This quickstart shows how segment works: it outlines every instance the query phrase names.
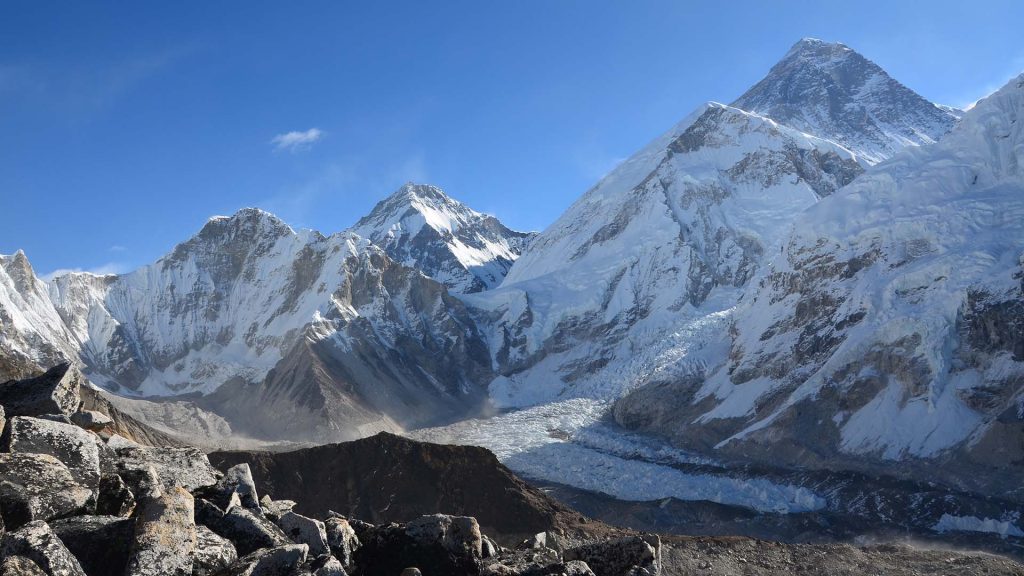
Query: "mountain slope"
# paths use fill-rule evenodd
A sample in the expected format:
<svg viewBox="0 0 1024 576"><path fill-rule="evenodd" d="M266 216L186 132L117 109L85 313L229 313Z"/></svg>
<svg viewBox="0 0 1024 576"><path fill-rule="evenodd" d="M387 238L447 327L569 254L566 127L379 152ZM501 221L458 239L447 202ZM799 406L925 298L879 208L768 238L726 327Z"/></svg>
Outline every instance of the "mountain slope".
<svg viewBox="0 0 1024 576"><path fill-rule="evenodd" d="M27 377L36 371L39 366L52 366L62 362L75 359L77 355L73 336L69 333L49 299L47 284L37 277L24 252L20 251L10 256L0 255L0 381Z"/></svg>
<svg viewBox="0 0 1024 576"><path fill-rule="evenodd" d="M470 293L490 289L500 284L511 265L535 234L516 232L507 228L495 218L475 211L446 195L438 187L408 183L391 196L378 203L373 210L352 228L352 232L371 241L385 250L391 258L407 266L417 269L444 284L454 293Z"/></svg>
<svg viewBox="0 0 1024 576"><path fill-rule="evenodd" d="M850 132L841 141L830 127L841 124L846 113L819 99L806 100L810 119L820 119L824 139L805 121L798 130L760 114L714 103L705 106L615 169L529 245L499 289L465 298L492 321L491 345L501 376L491 386L491 395L499 404L517 406L574 396L614 397L628 388L669 373L682 378L724 355L721 338L730 310L755 272L774 255L795 216L853 179L886 150L867 158L845 147L844 142L861 143L860 134ZM917 98L872 99L872 113L882 118L913 110L905 124L921 134L940 131L931 115L936 106ZM834 59L829 51L794 60L792 50L763 82L783 87L799 80L791 68L826 69ZM845 59L868 62L857 54ZM837 44L830 49L853 52ZM894 139L893 146L912 142ZM784 89L776 97L789 98Z"/></svg>
<svg viewBox="0 0 1024 576"><path fill-rule="evenodd" d="M195 236L152 265L121 276L69 274L50 283L50 297L75 338L88 375L107 388L127 395L164 396L198 393L211 395L200 402L207 408L226 415L237 432L291 439L348 439L366 432L440 420L476 407L485 399L484 387L491 377L488 355L465 308L441 284L395 262L371 243L347 232L327 237L311 231L295 232L277 218L256 209L243 209L233 216L212 218Z"/></svg>
<svg viewBox="0 0 1024 576"><path fill-rule="evenodd" d="M881 68L845 45L807 38L795 44L782 60L771 69L767 76L731 104L736 107L770 117L779 122L808 133L837 142L873 164L908 146L934 143L956 123L959 115L950 108L934 105L893 79Z"/></svg>
<svg viewBox="0 0 1024 576"><path fill-rule="evenodd" d="M780 256L736 314L728 362L705 377L649 386L620 402L615 412L620 422L665 434L687 446L781 463L808 465L904 461L900 470L1018 499L1024 498L1019 482L1024 451L1024 75L981 102L937 145L904 151L801 215Z"/></svg>

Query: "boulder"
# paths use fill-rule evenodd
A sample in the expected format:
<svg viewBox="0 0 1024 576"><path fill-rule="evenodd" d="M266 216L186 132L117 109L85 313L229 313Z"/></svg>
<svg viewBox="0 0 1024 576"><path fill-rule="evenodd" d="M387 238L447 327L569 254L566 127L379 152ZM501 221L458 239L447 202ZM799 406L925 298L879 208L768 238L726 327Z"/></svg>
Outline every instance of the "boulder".
<svg viewBox="0 0 1024 576"><path fill-rule="evenodd" d="M365 575L392 576L409 567L416 567L428 574L478 574L480 569L481 537L476 520L472 518L441 515L419 517L405 525L393 524L362 529L354 527L359 537L360 547L353 555L355 563Z"/></svg>
<svg viewBox="0 0 1024 576"><path fill-rule="evenodd" d="M538 547L504 552L483 562L483 566L480 572L481 576L560 576L566 573L566 566L555 551L545 547Z"/></svg>
<svg viewBox="0 0 1024 576"><path fill-rule="evenodd" d="M100 448L101 442L97 436L77 426L33 417L16 416L11 418L9 430L6 440L8 451L17 453L49 454L62 462L69 470L73 478L80 484L96 492L100 477Z"/></svg>
<svg viewBox="0 0 1024 576"><path fill-rule="evenodd" d="M23 556L15 555L4 558L0 563L0 576L47 576L45 572L33 561Z"/></svg>
<svg viewBox="0 0 1024 576"><path fill-rule="evenodd" d="M316 557L331 554L324 522L297 514L289 511L280 518L277 524L293 542L308 545L310 554Z"/></svg>
<svg viewBox="0 0 1024 576"><path fill-rule="evenodd" d="M240 556L244 556L262 548L281 547L292 543L280 528L261 514L233 504L225 513L210 501L200 500L196 504L196 522L206 526L215 533L231 541Z"/></svg>
<svg viewBox="0 0 1024 576"><path fill-rule="evenodd" d="M562 556L565 561L580 560L586 563L596 576L613 576L636 575L655 576L660 574L660 541L657 536L646 536L627 537L586 544L566 550Z"/></svg>
<svg viewBox="0 0 1024 576"><path fill-rule="evenodd" d="M42 521L34 521L13 532L7 532L0 539L0 557L15 555L22 556L30 560L50 576L87 576L77 560L46 523Z"/></svg>
<svg viewBox="0 0 1024 576"><path fill-rule="evenodd" d="M354 530L347 519L335 516L327 519L324 523L327 535L327 541L333 556L339 560L344 567L352 568L352 555L359 547L359 540Z"/></svg>
<svg viewBox="0 0 1024 576"><path fill-rule="evenodd" d="M25 487L8 481L1 481L0 486L0 524L5 530L15 530L34 520L36 512L42 509L42 504L39 497L31 495Z"/></svg>
<svg viewBox="0 0 1024 576"><path fill-rule="evenodd" d="M323 556L316 561L310 568L314 576L349 576L341 562L332 556Z"/></svg>
<svg viewBox="0 0 1024 576"><path fill-rule="evenodd" d="M596 576L589 566L584 562L580 560L571 560L563 564L563 571L566 576Z"/></svg>
<svg viewBox="0 0 1024 576"><path fill-rule="evenodd" d="M406 532L416 544L426 547L440 547L454 556L461 556L478 559L482 556L482 536L476 519L471 517L436 514L418 518L409 522L406 526Z"/></svg>
<svg viewBox="0 0 1024 576"><path fill-rule="evenodd" d="M421 571L415 567L409 567L402 570L400 576L423 576Z"/></svg>
<svg viewBox="0 0 1024 576"><path fill-rule="evenodd" d="M306 560L308 553L308 547L302 544L292 544L266 549L257 550L241 558L222 574L224 576L292 576Z"/></svg>
<svg viewBox="0 0 1024 576"><path fill-rule="evenodd" d="M485 535L481 535L481 558L485 559L493 557L497 555L499 551L498 545L490 538Z"/></svg>
<svg viewBox="0 0 1024 576"><path fill-rule="evenodd" d="M242 506L251 509L256 509L260 508L260 502L250 468L246 462L234 466L225 471L224 475L209 491L211 496L209 500L221 507L226 508L232 494L237 494Z"/></svg>
<svg viewBox="0 0 1024 576"><path fill-rule="evenodd" d="M102 476L99 483L96 510L97 515L106 515L126 517L131 515L135 508L136 502L134 495L120 476L116 474Z"/></svg>
<svg viewBox="0 0 1024 576"><path fill-rule="evenodd" d="M22 380L11 380L0 384L0 404L4 407L7 417L16 416L38 416L48 414L59 414L70 415L77 411L81 402L79 391L85 380L79 370L67 363L55 366L40 376Z"/></svg>
<svg viewBox="0 0 1024 576"><path fill-rule="evenodd" d="M100 412L89 410L81 410L71 415L70 419L72 423L86 430L98 433L113 425L113 420L108 416Z"/></svg>
<svg viewBox="0 0 1024 576"><path fill-rule="evenodd" d="M239 558L234 545L228 540L218 535L204 525L196 525L196 532L197 540L193 564L193 576L210 576L221 572L233 564Z"/></svg>
<svg viewBox="0 0 1024 576"><path fill-rule="evenodd" d="M197 540L194 519L194 497L182 487L173 487L164 491L160 497L140 501L141 510L136 519L133 541L126 571L127 576L192 576L193 560Z"/></svg>
<svg viewBox="0 0 1024 576"><path fill-rule="evenodd" d="M276 522L280 517L289 512L297 505L296 502L289 500L272 500L265 495L260 502L263 513L269 518Z"/></svg>
<svg viewBox="0 0 1024 576"><path fill-rule="evenodd" d="M0 453L0 478L7 484L19 487L20 499L30 507L32 519L45 520L89 511L95 503L92 491L76 482L68 468L56 458L47 454ZM9 498L9 486L7 490L0 487L0 505Z"/></svg>
<svg viewBox="0 0 1024 576"><path fill-rule="evenodd" d="M206 455L195 447L148 447L137 445L127 445L119 442L112 446L108 440L107 446L113 449L115 471L131 486L135 496L141 498L140 493L135 490L132 479L152 468L155 472L163 490L180 486L191 493L202 488L214 486L218 480L216 471L210 464Z"/></svg>
<svg viewBox="0 0 1024 576"><path fill-rule="evenodd" d="M52 530L76 558L88 576L122 575L127 566L134 529L134 520L112 516L94 516L86 515L56 520L51 523Z"/></svg>

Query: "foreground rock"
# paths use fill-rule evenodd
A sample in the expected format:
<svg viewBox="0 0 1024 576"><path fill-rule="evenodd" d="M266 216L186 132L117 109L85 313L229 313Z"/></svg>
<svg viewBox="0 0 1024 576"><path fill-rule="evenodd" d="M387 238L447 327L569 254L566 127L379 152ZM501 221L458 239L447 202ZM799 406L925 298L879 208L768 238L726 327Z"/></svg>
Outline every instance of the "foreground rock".
<svg viewBox="0 0 1024 576"><path fill-rule="evenodd" d="M129 516L135 508L136 502L134 495L120 476L116 474L112 474L102 477L99 484L96 512L100 515Z"/></svg>
<svg viewBox="0 0 1024 576"><path fill-rule="evenodd" d="M94 503L92 491L76 482L67 467L53 456L45 454L0 453L0 481L4 482L0 489L0 506L4 506L15 498L22 505L27 506L32 519L45 520L86 512Z"/></svg>
<svg viewBox="0 0 1024 576"><path fill-rule="evenodd" d="M295 543L306 544L309 548L309 552L315 557L332 554L328 544L328 538L324 522L297 514L293 512L288 512L279 519L278 525Z"/></svg>
<svg viewBox="0 0 1024 576"><path fill-rule="evenodd" d="M353 553L359 548L360 544L359 540L354 530L347 519L339 517L330 517L325 522L325 527L327 534L328 543L330 550L334 557L338 559L343 566L347 568L351 567L353 563Z"/></svg>
<svg viewBox="0 0 1024 576"><path fill-rule="evenodd" d="M355 563L367 574L396 574L408 567L417 567L426 574L478 574L481 555L481 537L478 524L474 518L433 515L415 519L405 525L393 524L371 528L359 537L361 545L354 555Z"/></svg>
<svg viewBox="0 0 1024 576"><path fill-rule="evenodd" d="M23 556L13 555L3 559L0 563L0 576L47 576L45 572L33 561Z"/></svg>
<svg viewBox="0 0 1024 576"><path fill-rule="evenodd" d="M116 458L117 473L131 484L130 478L146 473L151 468L155 471L164 491L176 487L181 487L190 492L201 488L213 486L217 483L217 476L206 455L196 448L188 447L151 447L127 444L115 444L108 442L113 448Z"/></svg>
<svg viewBox="0 0 1024 576"><path fill-rule="evenodd" d="M562 557L568 561L577 560L585 562L597 576L618 576L627 574L638 576L657 576L660 572L660 540L655 536L632 536L624 538L587 544L566 550Z"/></svg>
<svg viewBox="0 0 1024 576"><path fill-rule="evenodd" d="M280 547L292 543L280 528L261 514L244 508L239 505L231 505L226 513L208 501L200 500L196 505L196 521L208 527L215 533L231 541L240 556L244 556L262 548Z"/></svg>
<svg viewBox="0 0 1024 576"><path fill-rule="evenodd" d="M78 369L68 364L59 364L38 377L21 380L11 380L0 384L0 404L4 407L7 417L16 416L39 416L49 414L61 414L69 416L76 412L80 404L79 390L85 380Z"/></svg>
<svg viewBox="0 0 1024 576"><path fill-rule="evenodd" d="M134 522L128 519L111 516L80 516L53 521L51 525L53 531L77 559L85 572L90 576L123 574L129 558L134 529Z"/></svg>
<svg viewBox="0 0 1024 576"><path fill-rule="evenodd" d="M129 576L191 576L193 569L193 559L196 543L193 496L181 487L168 489L161 497L143 502L141 512L136 519L134 539L126 573Z"/></svg>
<svg viewBox="0 0 1024 576"><path fill-rule="evenodd" d="M197 540L193 564L193 576L206 576L216 574L232 565L238 558L237 552L233 544L228 540L218 535L205 526L199 525L195 527Z"/></svg>
<svg viewBox="0 0 1024 576"><path fill-rule="evenodd" d="M223 576L291 576L306 560L308 553L307 546L300 544L291 544L268 549L258 550L238 560L225 572Z"/></svg>
<svg viewBox="0 0 1024 576"><path fill-rule="evenodd" d="M98 437L78 426L31 417L17 416L10 419L9 437L6 448L10 452L21 453L49 454L62 462L69 470L76 481L91 490L96 491L100 477L100 441Z"/></svg>
<svg viewBox="0 0 1024 576"><path fill-rule="evenodd" d="M77 560L45 522L39 521L34 521L16 531L4 534L0 541L0 557L6 557L15 555L24 557L30 560L40 567L48 576L87 576Z"/></svg>

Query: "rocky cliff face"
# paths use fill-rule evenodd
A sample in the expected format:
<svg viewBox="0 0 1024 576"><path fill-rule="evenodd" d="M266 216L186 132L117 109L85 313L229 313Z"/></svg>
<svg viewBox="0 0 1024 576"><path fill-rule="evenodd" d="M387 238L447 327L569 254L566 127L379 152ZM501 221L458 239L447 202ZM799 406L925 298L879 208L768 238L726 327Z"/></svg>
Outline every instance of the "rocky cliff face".
<svg viewBox="0 0 1024 576"><path fill-rule="evenodd" d="M682 444L751 458L804 465L877 465L902 459L901 469L943 480L973 489L1023 498L1018 480L1024 455L1024 356L1020 345L1024 297L1024 80L1022 76L980 103L937 145L900 153L801 216L778 258L737 311L731 334L728 361L700 378L648 386L620 402L615 412L620 422L669 434Z"/></svg>
<svg viewBox="0 0 1024 576"><path fill-rule="evenodd" d="M494 217L477 212L449 197L437 187L409 183L381 202L351 230L384 249L391 259L418 270L444 284L454 293L464 294L488 290L500 284L511 266L536 234L511 231Z"/></svg>

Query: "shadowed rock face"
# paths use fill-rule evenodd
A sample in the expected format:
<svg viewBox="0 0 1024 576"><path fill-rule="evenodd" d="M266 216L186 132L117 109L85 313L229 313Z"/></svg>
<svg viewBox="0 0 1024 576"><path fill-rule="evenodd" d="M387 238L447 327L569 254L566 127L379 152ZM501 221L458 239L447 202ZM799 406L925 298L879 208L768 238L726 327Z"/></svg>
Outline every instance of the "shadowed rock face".
<svg viewBox="0 0 1024 576"><path fill-rule="evenodd" d="M35 416L53 414L61 414L69 416L78 410L80 403L79 391L85 381L78 369L66 363L56 366L41 375L23 380L13 380L0 384L0 405L3 405L7 416Z"/></svg>
<svg viewBox="0 0 1024 576"><path fill-rule="evenodd" d="M366 439L281 453L257 452L210 453L211 463L225 469L238 463L248 462L258 486L274 498L295 500L297 513L323 518L329 510L374 523L409 520L422 515L438 513L473 515L479 522L482 531L510 544L533 534L556 528L573 529L580 526L581 517L516 477L488 451L482 448L426 444L383 433Z"/></svg>

